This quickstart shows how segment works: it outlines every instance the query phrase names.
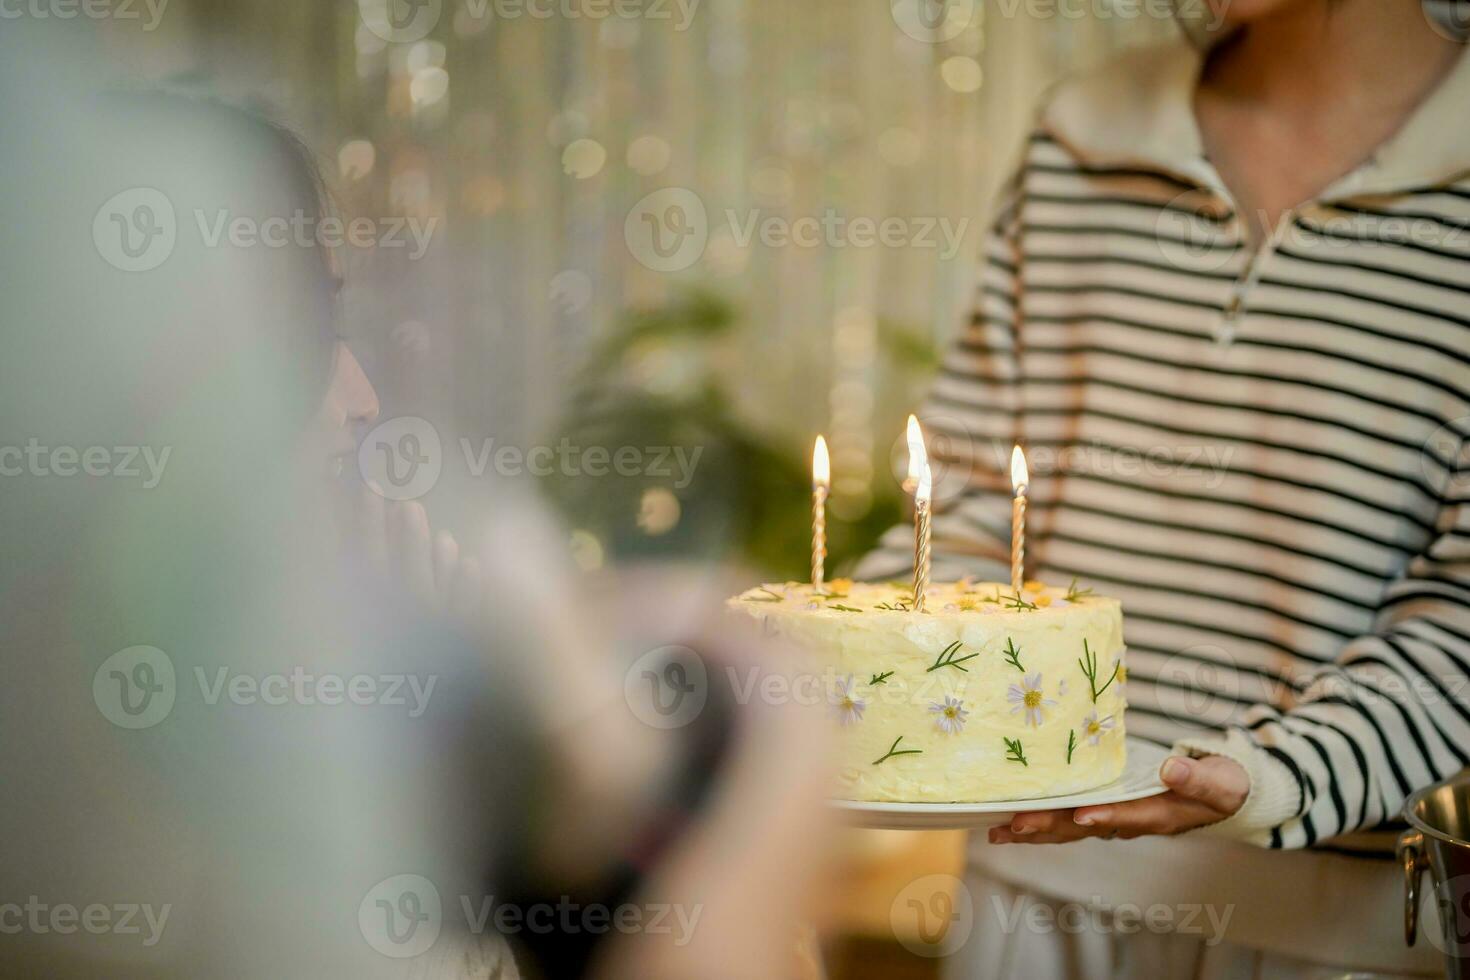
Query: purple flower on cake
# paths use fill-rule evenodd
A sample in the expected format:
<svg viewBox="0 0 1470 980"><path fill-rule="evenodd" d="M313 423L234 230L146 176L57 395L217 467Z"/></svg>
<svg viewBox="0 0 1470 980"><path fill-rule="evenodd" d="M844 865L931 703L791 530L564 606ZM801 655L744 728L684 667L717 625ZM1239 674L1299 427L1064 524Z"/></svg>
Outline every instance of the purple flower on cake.
<svg viewBox="0 0 1470 980"><path fill-rule="evenodd" d="M867 701L855 696L853 690L853 679L850 674L847 678L838 682L836 690L830 694L829 700L840 724L847 726L862 720Z"/></svg>
<svg viewBox="0 0 1470 980"><path fill-rule="evenodd" d="M968 712L962 706L962 702L958 699L946 696L942 702L931 702L929 711L938 715L937 722L938 728L946 734L957 734L962 731Z"/></svg>
<svg viewBox="0 0 1470 980"><path fill-rule="evenodd" d="M1083 729L1089 743L1094 746L1098 745L1103 733L1115 727L1115 722L1111 715L1098 719L1096 709L1083 719Z"/></svg>
<svg viewBox="0 0 1470 980"><path fill-rule="evenodd" d="M1014 714L1023 711L1026 723L1033 726L1039 726L1043 720L1043 706L1056 706L1056 700L1044 697L1042 690L1042 677L1040 673L1033 673L1025 677L1023 684L1013 684L1009 686L1007 700L1014 705L1010 713Z"/></svg>
<svg viewBox="0 0 1470 980"><path fill-rule="evenodd" d="M1066 679L1064 678L1058 683L1058 696L1065 696L1068 689L1068 685Z"/></svg>

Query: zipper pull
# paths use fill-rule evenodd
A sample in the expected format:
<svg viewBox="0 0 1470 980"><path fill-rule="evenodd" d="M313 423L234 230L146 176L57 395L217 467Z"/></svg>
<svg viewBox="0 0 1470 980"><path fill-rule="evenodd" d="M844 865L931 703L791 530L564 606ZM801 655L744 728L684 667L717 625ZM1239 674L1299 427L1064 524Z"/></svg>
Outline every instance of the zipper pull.
<svg viewBox="0 0 1470 980"><path fill-rule="evenodd" d="M1214 339L1222 348L1231 345L1236 337L1240 320L1245 311L1250 294L1258 284L1267 260L1279 246L1286 229L1290 226L1293 215L1291 210L1283 214L1266 239L1250 256L1245 267L1233 287L1213 332Z"/></svg>
<svg viewBox="0 0 1470 980"><path fill-rule="evenodd" d="M1245 288L1238 281L1230 291L1230 295L1219 321L1214 326L1214 342L1222 347L1227 347L1235 341L1236 326L1241 318L1241 310L1245 308Z"/></svg>
<svg viewBox="0 0 1470 980"><path fill-rule="evenodd" d="M1239 319L1245 305L1245 298L1251 287L1247 284L1246 278L1238 279L1232 288L1231 294L1213 331L1214 340L1221 346L1230 346L1236 337Z"/></svg>

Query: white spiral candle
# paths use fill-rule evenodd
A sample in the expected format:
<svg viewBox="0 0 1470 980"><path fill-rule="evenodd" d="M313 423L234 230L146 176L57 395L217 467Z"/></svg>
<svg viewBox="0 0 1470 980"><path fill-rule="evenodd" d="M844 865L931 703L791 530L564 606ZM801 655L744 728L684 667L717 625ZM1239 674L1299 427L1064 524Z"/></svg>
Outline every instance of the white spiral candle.
<svg viewBox="0 0 1470 980"><path fill-rule="evenodd" d="M825 506L830 486L830 461L824 437L818 434L813 455L813 526L811 568L811 580L814 588L820 588L824 581L824 567L827 552Z"/></svg>
<svg viewBox="0 0 1470 980"><path fill-rule="evenodd" d="M1026 493L1029 476L1024 454L1018 444L1013 450L1011 465L1011 475L1013 488L1011 563L1011 581L1015 595L1019 598L1023 587Z"/></svg>

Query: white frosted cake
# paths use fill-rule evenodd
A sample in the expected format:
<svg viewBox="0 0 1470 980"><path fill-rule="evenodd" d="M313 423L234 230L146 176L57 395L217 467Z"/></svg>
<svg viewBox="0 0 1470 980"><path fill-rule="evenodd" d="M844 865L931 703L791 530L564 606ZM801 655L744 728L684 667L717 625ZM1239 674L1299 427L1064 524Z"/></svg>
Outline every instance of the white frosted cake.
<svg viewBox="0 0 1470 980"><path fill-rule="evenodd" d="M866 584L834 579L819 589L798 582L755 587L729 602L812 654L839 742L839 796L852 800L898 802L968 802L1027 799L1086 791L1120 776L1125 763L1123 639L1120 603L1075 587L1055 588L1029 581L1018 596L1007 585L962 582L930 586L924 614L911 611L912 593L906 584Z"/></svg>

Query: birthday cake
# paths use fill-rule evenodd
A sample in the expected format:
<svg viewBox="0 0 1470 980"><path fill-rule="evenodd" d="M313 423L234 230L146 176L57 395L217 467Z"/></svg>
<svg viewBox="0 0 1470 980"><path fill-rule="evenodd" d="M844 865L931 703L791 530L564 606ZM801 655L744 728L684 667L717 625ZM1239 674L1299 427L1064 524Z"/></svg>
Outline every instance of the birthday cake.
<svg viewBox="0 0 1470 980"><path fill-rule="evenodd" d="M913 594L906 584L866 584L834 579L820 587L796 583L760 585L730 600L732 606L758 619L767 633L781 635L809 654L838 739L838 796L851 800L894 802L973 802L1029 799L1087 791L1120 776L1125 763L1123 638L1120 603L1076 587L1056 588L1029 581L1016 593L1007 585L962 582L929 586L923 613L912 610Z"/></svg>

